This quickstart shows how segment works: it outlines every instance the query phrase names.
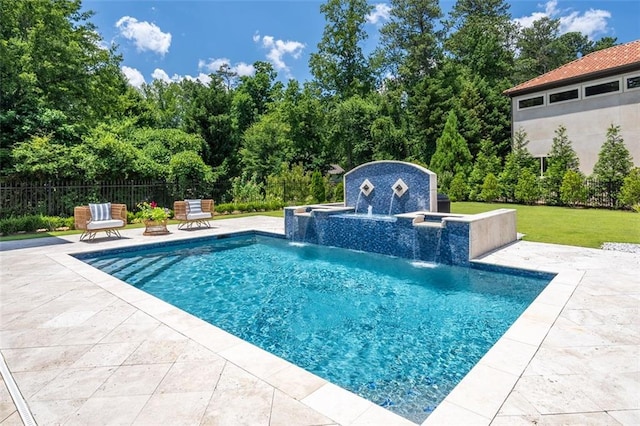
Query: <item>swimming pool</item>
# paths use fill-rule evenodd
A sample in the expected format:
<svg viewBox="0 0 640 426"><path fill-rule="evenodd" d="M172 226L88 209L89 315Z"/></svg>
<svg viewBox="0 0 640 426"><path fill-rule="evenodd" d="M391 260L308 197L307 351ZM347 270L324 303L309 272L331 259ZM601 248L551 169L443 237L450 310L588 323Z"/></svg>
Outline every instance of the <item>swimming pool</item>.
<svg viewBox="0 0 640 426"><path fill-rule="evenodd" d="M227 238L210 238L178 244L157 245L151 248L78 255L80 259L223 329L415 422L422 422L527 307L552 278L549 274L524 274L418 263L399 258L310 245L292 245L287 240L252 234Z"/></svg>

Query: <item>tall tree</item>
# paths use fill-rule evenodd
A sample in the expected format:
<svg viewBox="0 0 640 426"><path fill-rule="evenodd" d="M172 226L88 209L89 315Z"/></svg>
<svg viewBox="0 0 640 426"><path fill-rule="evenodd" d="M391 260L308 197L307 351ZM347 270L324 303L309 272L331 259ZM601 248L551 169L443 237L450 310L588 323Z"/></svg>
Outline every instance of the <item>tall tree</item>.
<svg viewBox="0 0 640 426"><path fill-rule="evenodd" d="M587 53L591 53L600 50L612 47L618 44L617 42L617 38L613 37L603 37L593 43L589 52L584 52Z"/></svg>
<svg viewBox="0 0 640 426"><path fill-rule="evenodd" d="M472 162L472 157L466 142L462 136L458 131L457 126L458 121L454 111L452 109L448 115L442 135L436 142L436 150L431 159L429 166L430 170L436 173L438 177L438 181L439 191L447 192L455 175L460 174L466 177L470 173Z"/></svg>
<svg viewBox="0 0 640 426"><path fill-rule="evenodd" d="M301 163L306 171L315 170L326 170L328 165L327 154L326 109L307 83L302 90L297 80L290 80L283 97L277 108L281 113L283 120L290 126L289 137L292 143L291 164Z"/></svg>
<svg viewBox="0 0 640 426"><path fill-rule="evenodd" d="M516 84L543 74L581 57L593 51L594 43L590 41L586 35L578 32L571 32L560 34L560 20L544 17L535 21L531 27L521 29L517 44L519 55L517 62Z"/></svg>
<svg viewBox="0 0 640 426"><path fill-rule="evenodd" d="M412 87L418 79L433 72L442 57L440 42L442 34L437 28L438 24L437 20L442 17L442 13L437 0L392 0L390 18L380 29L381 47L378 53L383 57L383 64L390 74L404 82L406 87Z"/></svg>
<svg viewBox="0 0 640 426"><path fill-rule="evenodd" d="M212 75L212 80L206 85L198 81L183 80L180 84L185 96L188 100L183 103L184 115L182 127L186 132L197 134L203 138L206 143L202 156L205 163L213 168L215 173L221 175L229 173L233 176L237 171L238 163L237 152L239 148L240 137L234 130L232 124L232 94L228 91L224 82L219 76Z"/></svg>
<svg viewBox="0 0 640 426"><path fill-rule="evenodd" d="M445 46L455 62L466 66L473 74L484 78L491 83L507 78L511 75L514 59L511 47L518 29L511 23L509 11L509 4L502 0L458 0L451 11L446 25L449 35L445 42Z"/></svg>
<svg viewBox="0 0 640 426"><path fill-rule="evenodd" d="M501 164L500 160L496 154L496 148L491 140L482 140L480 150L477 156L472 170L469 177L469 182L470 192L469 196L471 200L478 200L482 190L482 186L488 174L493 174L494 176L498 176L501 168Z"/></svg>
<svg viewBox="0 0 640 426"><path fill-rule="evenodd" d="M538 175L539 173L534 159L528 150L527 146L529 142L526 132L521 128L515 132L512 142L511 151L507 154L502 172L498 176L502 196L508 201L513 201L517 200L516 191L518 185L524 176L525 180L529 179Z"/></svg>
<svg viewBox="0 0 640 426"><path fill-rule="evenodd" d="M363 98L359 96L354 96L339 103L332 112L330 120L331 124L330 128L331 138L330 145L334 154L334 159L348 170L358 165L373 160L374 144L371 133L371 127L377 115L377 108L370 98Z"/></svg>
<svg viewBox="0 0 640 426"><path fill-rule="evenodd" d="M551 204L561 204L561 197L560 189L565 175L567 171L579 172L579 161L577 155L572 146L572 143L566 132L566 127L561 125L556 129L551 148L548 156L547 169L544 178L545 194L547 201Z"/></svg>
<svg viewBox="0 0 640 426"><path fill-rule="evenodd" d="M601 148L593 171L595 176L605 185L612 199L617 200L621 188L625 179L629 174L633 165L632 158L628 150L620 133L621 127L612 124L608 129L606 139Z"/></svg>
<svg viewBox="0 0 640 426"><path fill-rule="evenodd" d="M122 111L119 97L126 92L126 82L119 68L120 57L116 55L113 48L107 49L101 47L102 41L90 19L93 12L81 12L81 0L1 0L0 8L0 167L5 173L10 170L9 152L15 144L38 135L51 135L51 143L77 143L86 129L107 118L119 115ZM57 117L55 121L42 120L47 114Z"/></svg>
<svg viewBox="0 0 640 426"><path fill-rule="evenodd" d="M327 22L322 38L317 47L318 51L310 56L309 64L316 83L325 95L335 95L342 99L348 98L354 95L365 95L373 89L373 77L370 69L370 65L362 50L361 43L368 37L364 27L366 16L374 8L364 0L328 0L320 8Z"/></svg>
<svg viewBox="0 0 640 426"><path fill-rule="evenodd" d="M184 91L184 85L176 82L167 82L156 79L149 84L144 84L141 89L142 93L147 104L153 120L152 126L162 128L179 128L184 124L186 107L186 101Z"/></svg>
<svg viewBox="0 0 640 426"><path fill-rule="evenodd" d="M277 113L273 112L264 115L245 132L243 138L243 146L240 152L243 167L248 176L255 176L259 183L266 182L267 175L278 174L283 163L288 163L289 158L291 151L291 142L288 136L290 130L287 124L283 123L282 117Z"/></svg>
<svg viewBox="0 0 640 426"><path fill-rule="evenodd" d="M444 126L443 117L447 116L448 112L455 108L459 70L449 62L445 62L432 76L427 76L419 81L414 90L414 94L409 96L407 100L407 106L410 122L408 149L409 153L408 160L428 164L436 148L436 140L442 133Z"/></svg>

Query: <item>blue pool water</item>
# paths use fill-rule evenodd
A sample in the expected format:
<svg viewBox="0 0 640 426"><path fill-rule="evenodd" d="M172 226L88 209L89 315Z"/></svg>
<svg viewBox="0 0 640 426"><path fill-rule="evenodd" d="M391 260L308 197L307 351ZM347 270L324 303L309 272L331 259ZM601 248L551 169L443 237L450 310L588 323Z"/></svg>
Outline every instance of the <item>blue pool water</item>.
<svg viewBox="0 0 640 426"><path fill-rule="evenodd" d="M246 235L111 253L107 252L77 256L86 262L268 351L415 422L422 422L499 338L548 283L552 276L539 274L520 274L413 262L409 260L321 246L291 244L287 240L256 235Z"/></svg>

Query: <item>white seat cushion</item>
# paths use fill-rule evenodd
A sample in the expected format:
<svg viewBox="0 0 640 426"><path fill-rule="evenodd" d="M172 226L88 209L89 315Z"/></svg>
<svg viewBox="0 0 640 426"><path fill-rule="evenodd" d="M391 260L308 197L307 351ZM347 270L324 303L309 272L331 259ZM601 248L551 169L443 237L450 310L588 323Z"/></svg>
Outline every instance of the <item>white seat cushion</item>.
<svg viewBox="0 0 640 426"><path fill-rule="evenodd" d="M124 226L124 221L117 219L109 219L111 220L94 221L90 221L87 225L87 230L96 230L103 229L116 228Z"/></svg>
<svg viewBox="0 0 640 426"><path fill-rule="evenodd" d="M212 217L210 212L201 212L197 213L187 213L187 220L209 219Z"/></svg>

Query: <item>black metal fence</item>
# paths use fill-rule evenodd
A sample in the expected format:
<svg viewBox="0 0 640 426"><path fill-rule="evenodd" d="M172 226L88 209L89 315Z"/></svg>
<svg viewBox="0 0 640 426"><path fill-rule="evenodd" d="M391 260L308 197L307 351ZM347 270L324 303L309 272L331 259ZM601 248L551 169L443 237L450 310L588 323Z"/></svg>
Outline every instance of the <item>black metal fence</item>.
<svg viewBox="0 0 640 426"><path fill-rule="evenodd" d="M618 200L618 193L621 188L614 188L613 185L605 183L593 178L586 178L584 184L587 194L587 200L581 204L585 207L590 207L603 208L616 209L624 207Z"/></svg>
<svg viewBox="0 0 640 426"><path fill-rule="evenodd" d="M73 207L91 202L114 202L126 204L129 211L135 211L138 204L144 201L156 201L160 206L172 208L174 200L183 198L177 196L176 184L164 181L126 181L104 182L42 182L0 181L0 219L15 216L34 214L67 217L73 216ZM622 208L616 196L617 191L597 180L588 178L584 181L588 198L579 206L601 208ZM277 182L266 187L265 191L268 196L277 198L286 203L304 203L309 193L309 187L295 182ZM202 198L212 198L218 203L231 202L230 182L218 182L210 187L208 194L203 194Z"/></svg>
<svg viewBox="0 0 640 426"><path fill-rule="evenodd" d="M156 201L159 205L170 206L173 202L171 195L172 189L169 183L161 181L125 181L103 182L31 182L8 181L0 183L0 218L32 214L67 217L72 216L74 207L92 202L113 202L126 204L129 211L135 209L136 205L143 201Z"/></svg>
<svg viewBox="0 0 640 426"><path fill-rule="evenodd" d="M138 203L156 201L160 206L172 208L174 200L183 199L185 191L178 189L175 183L163 181L130 181L90 182L48 181L44 182L0 181L0 219L15 216L39 214L49 216L71 217L75 206L96 202L126 203L128 211L136 211ZM298 183L281 181L268 184L263 190L262 196L276 198L286 203L304 203L309 193L309 187ZM193 198L212 198L217 203L232 202L231 181L220 181L208 187L205 192ZM194 183L194 188L199 184Z"/></svg>

